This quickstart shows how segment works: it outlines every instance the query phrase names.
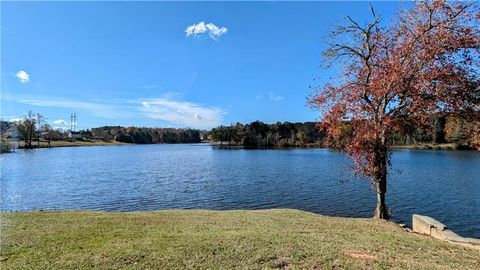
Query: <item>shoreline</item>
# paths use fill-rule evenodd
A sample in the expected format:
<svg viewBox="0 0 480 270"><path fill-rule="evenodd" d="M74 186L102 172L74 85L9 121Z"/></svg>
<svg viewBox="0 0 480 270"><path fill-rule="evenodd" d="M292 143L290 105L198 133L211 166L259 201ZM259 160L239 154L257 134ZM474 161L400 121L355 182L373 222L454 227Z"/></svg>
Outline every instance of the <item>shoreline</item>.
<svg viewBox="0 0 480 270"><path fill-rule="evenodd" d="M418 143L420 144L402 145L396 145L389 147L392 149L401 149L422 150L449 150L453 151L464 150L479 151L475 149L466 145L462 145L454 143L444 143L440 144L426 143Z"/></svg>
<svg viewBox="0 0 480 270"><path fill-rule="evenodd" d="M62 147L71 147L94 146L107 146L124 145L128 145L128 143L124 143L116 141L89 140L77 140L73 141L65 140L52 140L49 146L48 141L41 140L39 148L36 141L32 141L33 148L25 148L21 145L25 143L22 141L18 142L20 147L17 147L8 151L2 152L3 153L11 153L17 150L23 150L44 149Z"/></svg>
<svg viewBox="0 0 480 270"><path fill-rule="evenodd" d="M36 142L32 142L34 147L27 149L29 150L45 148L68 147L99 146L137 145L173 144L208 144L214 147L229 149L242 149L263 150L267 150L274 149L272 150L295 149L334 149L317 145L291 146L248 146L233 144L230 145L226 144L221 144L217 142L206 141L187 143L163 143L143 144L127 143L115 141L89 140L77 140L73 141L63 140L54 141L52 140L49 146L47 141L40 141L40 147L37 147ZM479 150L463 145L452 143L434 144L430 143L418 143L420 144L402 145L394 145L390 146L390 149L395 150L442 150L457 151L461 150L474 151L479 151ZM11 153L19 149L24 150L24 147L18 147L13 150L2 152L3 153ZM19 142L20 146L24 142Z"/></svg>

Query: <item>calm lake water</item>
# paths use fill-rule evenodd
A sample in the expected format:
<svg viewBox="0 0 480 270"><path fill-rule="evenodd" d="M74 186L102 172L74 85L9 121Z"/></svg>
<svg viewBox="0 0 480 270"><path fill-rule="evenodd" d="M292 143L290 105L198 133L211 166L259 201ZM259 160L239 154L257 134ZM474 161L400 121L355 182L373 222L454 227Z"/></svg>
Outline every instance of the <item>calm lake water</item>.
<svg viewBox="0 0 480 270"><path fill-rule="evenodd" d="M8 211L82 209L114 211L135 211L180 208L231 209L294 208L326 215L357 217L371 217L375 204L375 195L368 181L362 180L343 181L351 178L345 158L342 154L325 149L261 150L223 150L204 144L191 145L142 145L95 147L75 147L31 150L1 155L1 211ZM480 238L480 151L418 151L400 150L394 152L392 159L393 168L389 180L387 199L393 220L411 225L411 215L415 213L428 215L441 221L461 235Z"/></svg>

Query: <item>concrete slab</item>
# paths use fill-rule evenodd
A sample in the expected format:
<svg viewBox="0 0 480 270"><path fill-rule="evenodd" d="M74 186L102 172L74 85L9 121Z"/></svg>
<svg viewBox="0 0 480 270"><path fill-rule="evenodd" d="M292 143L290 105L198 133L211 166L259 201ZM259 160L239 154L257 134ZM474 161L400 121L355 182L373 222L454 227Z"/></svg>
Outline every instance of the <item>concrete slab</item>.
<svg viewBox="0 0 480 270"><path fill-rule="evenodd" d="M480 239L472 238L468 238L462 237L450 230L443 224L436 220L430 217L414 214L412 217L412 224L413 232L428 235L446 241L456 244L464 245L474 247L472 248L480 249Z"/></svg>

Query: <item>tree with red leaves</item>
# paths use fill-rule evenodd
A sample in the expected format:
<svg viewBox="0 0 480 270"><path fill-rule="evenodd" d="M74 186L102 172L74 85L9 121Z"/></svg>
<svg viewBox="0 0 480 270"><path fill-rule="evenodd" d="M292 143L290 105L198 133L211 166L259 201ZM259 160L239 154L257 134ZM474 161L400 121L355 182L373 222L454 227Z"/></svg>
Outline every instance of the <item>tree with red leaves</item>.
<svg viewBox="0 0 480 270"><path fill-rule="evenodd" d="M377 203L374 218L388 219L388 212L385 201L385 196L387 189L387 171L390 165L390 140L393 133L400 130L405 119L414 120L414 125L421 126L427 124L431 115L445 113L473 119L478 124L480 120L480 78L479 74L480 30L480 14L476 5L472 3L460 2L432 1L434 2L417 2L409 10L399 13L396 20L384 26L380 17L371 9L372 20L362 25L348 16L348 23L335 29L332 34L333 41L324 52L325 59L332 63L341 63L343 70L336 79L331 82L311 87L313 91L309 99L310 106L321 113L320 124L329 134L331 144L345 151L353 160L355 174L370 179L377 193Z"/></svg>

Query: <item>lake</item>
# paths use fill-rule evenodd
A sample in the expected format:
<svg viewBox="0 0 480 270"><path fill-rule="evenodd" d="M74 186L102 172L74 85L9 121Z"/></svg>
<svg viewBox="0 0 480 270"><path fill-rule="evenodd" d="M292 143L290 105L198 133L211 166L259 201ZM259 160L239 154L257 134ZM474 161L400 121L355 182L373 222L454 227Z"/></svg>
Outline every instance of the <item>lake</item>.
<svg viewBox="0 0 480 270"><path fill-rule="evenodd" d="M371 217L375 206L375 194L367 180L352 179L344 154L326 149L249 150L244 149L226 150L204 144L183 145L137 145L98 147L74 147L28 150L19 150L15 153L1 155L1 211L12 211L82 209L112 211L136 211L178 208L233 209L294 208L326 215L352 217ZM410 225L412 214L416 213L430 216L444 223L458 233L464 236L480 238L480 151L444 151L398 150L393 153L387 193L387 201L393 220Z"/></svg>

